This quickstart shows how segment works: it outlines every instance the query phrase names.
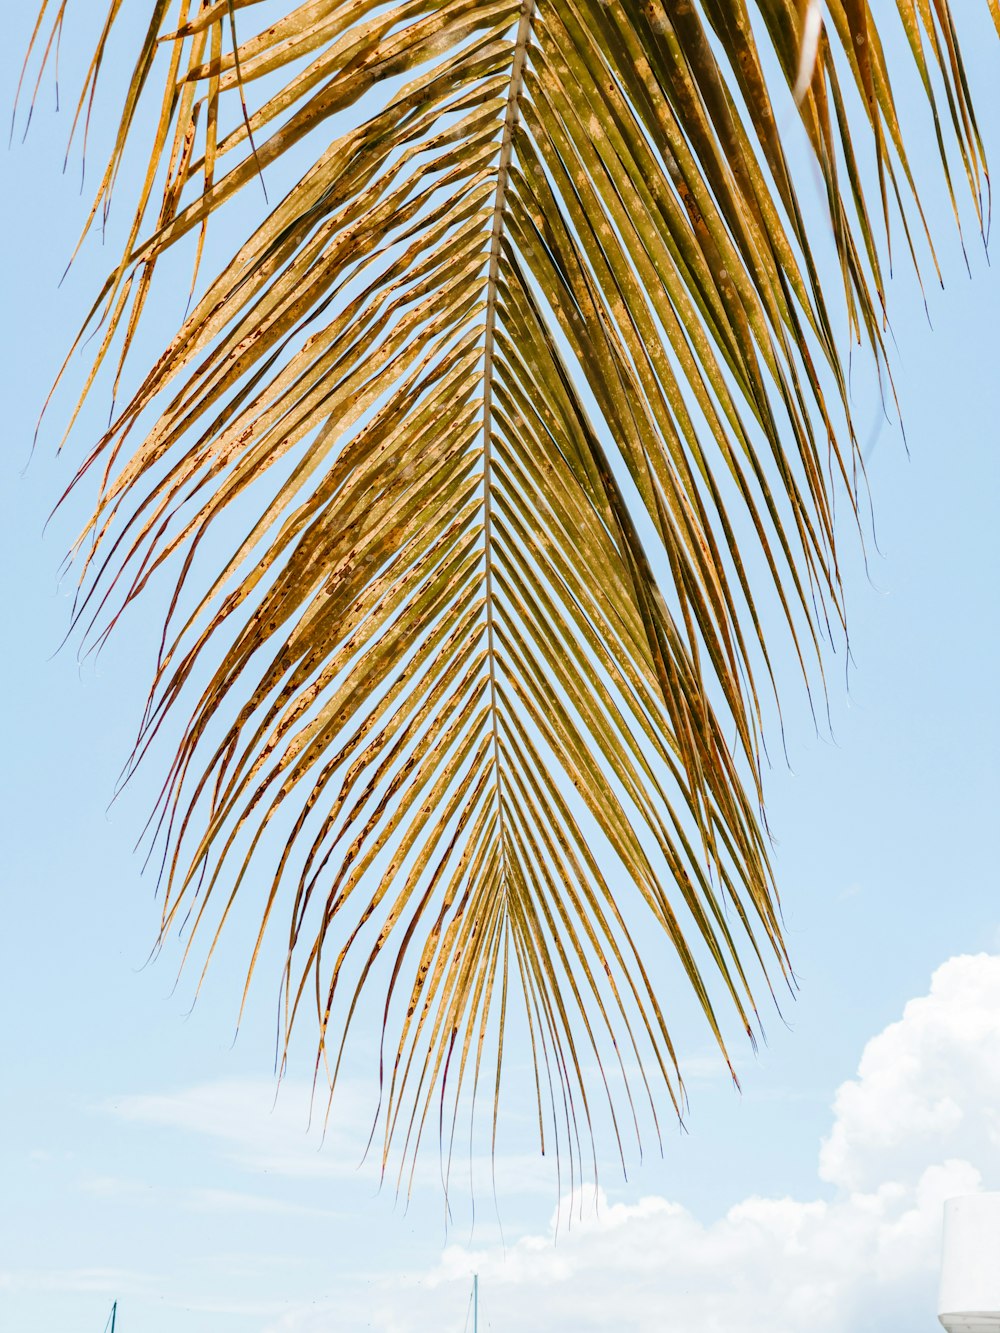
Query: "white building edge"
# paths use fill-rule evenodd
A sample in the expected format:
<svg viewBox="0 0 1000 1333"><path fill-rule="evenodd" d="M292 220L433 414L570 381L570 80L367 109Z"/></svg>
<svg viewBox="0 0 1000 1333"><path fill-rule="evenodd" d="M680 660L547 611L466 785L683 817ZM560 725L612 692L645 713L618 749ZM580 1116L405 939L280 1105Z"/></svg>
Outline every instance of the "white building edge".
<svg viewBox="0 0 1000 1333"><path fill-rule="evenodd" d="M938 1309L940 1322L948 1333L1000 1333L1000 1191L961 1196L947 1200L944 1207L943 1247Z"/></svg>

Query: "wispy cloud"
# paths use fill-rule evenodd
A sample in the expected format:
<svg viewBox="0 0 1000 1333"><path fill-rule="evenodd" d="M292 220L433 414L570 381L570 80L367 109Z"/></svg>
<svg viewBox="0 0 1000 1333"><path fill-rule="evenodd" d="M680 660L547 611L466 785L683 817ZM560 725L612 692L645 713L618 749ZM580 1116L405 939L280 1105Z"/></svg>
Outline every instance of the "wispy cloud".
<svg viewBox="0 0 1000 1333"><path fill-rule="evenodd" d="M330 1218L348 1216L344 1212L316 1206L271 1194L215 1187L171 1188L150 1185L148 1181L110 1176L84 1177L78 1184L81 1191L96 1198L134 1200L147 1196L159 1207L199 1212L221 1213L298 1215Z"/></svg>
<svg viewBox="0 0 1000 1333"><path fill-rule="evenodd" d="M200 1188L183 1192L182 1200L183 1206L201 1212L263 1213L289 1216L293 1215L334 1218L348 1216L344 1212L286 1200L275 1196L248 1192L215 1188Z"/></svg>
<svg viewBox="0 0 1000 1333"><path fill-rule="evenodd" d="M274 1083L267 1080L221 1080L168 1092L120 1096L101 1103L98 1109L130 1123L215 1140L224 1156L258 1177L262 1173L303 1181L356 1179L377 1187L382 1172L377 1148L365 1156L373 1107L366 1090L347 1081L338 1091L330 1121L324 1126L325 1100L310 1120L311 1088L304 1081L286 1080L276 1100ZM492 1197L494 1173L508 1195L555 1195L555 1174L533 1152L490 1155L455 1148L450 1182L458 1192L473 1192L482 1197ZM428 1144L410 1178L408 1167L401 1188L442 1190L443 1164L436 1148ZM395 1191L397 1178L394 1169L386 1174L386 1189Z"/></svg>
<svg viewBox="0 0 1000 1333"><path fill-rule="evenodd" d="M66 1268L11 1270L0 1273L0 1287L10 1291L52 1292L107 1295L111 1299L126 1295L150 1295L157 1289L159 1279L149 1274L114 1267Z"/></svg>
<svg viewBox="0 0 1000 1333"><path fill-rule="evenodd" d="M98 1108L125 1121L217 1140L228 1155L257 1171L270 1171L287 1176L340 1177L355 1174L362 1150L356 1126L361 1123L361 1105L346 1086L338 1097L337 1114L323 1130L323 1106L310 1121L311 1091L309 1085L289 1079L278 1092L271 1080L218 1080L169 1092L126 1095L103 1102Z"/></svg>
<svg viewBox="0 0 1000 1333"><path fill-rule="evenodd" d="M88 1175L78 1181L78 1188L84 1193L96 1198L107 1199L118 1199L132 1197L150 1192L150 1186L146 1182L122 1177L105 1175Z"/></svg>

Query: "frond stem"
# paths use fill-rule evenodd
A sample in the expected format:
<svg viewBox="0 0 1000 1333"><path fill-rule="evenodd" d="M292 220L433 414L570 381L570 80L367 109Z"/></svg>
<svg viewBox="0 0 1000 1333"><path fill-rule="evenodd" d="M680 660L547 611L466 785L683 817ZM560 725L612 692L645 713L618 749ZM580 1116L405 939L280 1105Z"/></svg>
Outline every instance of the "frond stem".
<svg viewBox="0 0 1000 1333"><path fill-rule="evenodd" d="M528 46L537 0L522 0L513 53L509 91L505 111L492 216L487 284L484 353L483 429L484 433L483 471L484 501L485 603L493 749L499 817L501 863L506 869L506 845L501 763L500 764L496 669L492 551L493 528L492 483L492 386L499 272L506 194L513 151L514 135L518 124Z"/></svg>

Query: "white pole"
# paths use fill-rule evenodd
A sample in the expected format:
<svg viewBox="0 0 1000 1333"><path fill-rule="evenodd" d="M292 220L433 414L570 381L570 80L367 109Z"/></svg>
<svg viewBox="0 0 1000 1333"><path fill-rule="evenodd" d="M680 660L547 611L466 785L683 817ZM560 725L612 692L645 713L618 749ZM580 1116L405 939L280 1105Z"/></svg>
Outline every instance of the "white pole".
<svg viewBox="0 0 1000 1333"><path fill-rule="evenodd" d="M473 1327L473 1333L478 1333L478 1274L474 1274L473 1295L474 1316Z"/></svg>

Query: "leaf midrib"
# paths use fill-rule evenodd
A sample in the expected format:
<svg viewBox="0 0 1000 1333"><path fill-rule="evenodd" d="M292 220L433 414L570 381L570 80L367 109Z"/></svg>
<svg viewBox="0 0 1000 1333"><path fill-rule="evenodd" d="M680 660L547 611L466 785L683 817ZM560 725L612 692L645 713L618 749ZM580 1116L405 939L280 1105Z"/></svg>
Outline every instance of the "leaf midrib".
<svg viewBox="0 0 1000 1333"><path fill-rule="evenodd" d="M499 740L497 691L492 548L493 544L492 481L492 391L499 271L507 188L513 151L513 141L519 118L528 48L537 0L522 0L512 59L510 85L505 112L497 171L497 181L492 214L487 282L484 352L483 430L484 434L483 463L484 511L485 605L493 750L499 822L501 865L506 869L506 842Z"/></svg>

